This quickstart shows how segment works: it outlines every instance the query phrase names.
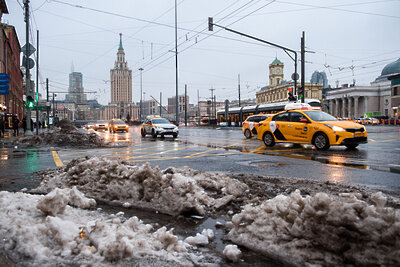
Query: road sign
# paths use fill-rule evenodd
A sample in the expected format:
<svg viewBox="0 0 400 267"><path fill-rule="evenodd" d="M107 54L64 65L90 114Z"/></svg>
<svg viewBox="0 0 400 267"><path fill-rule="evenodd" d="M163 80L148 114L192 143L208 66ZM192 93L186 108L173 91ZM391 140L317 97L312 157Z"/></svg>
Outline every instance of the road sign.
<svg viewBox="0 0 400 267"><path fill-rule="evenodd" d="M0 95L8 95L9 93L9 75L4 73L1 73L0 76Z"/></svg>
<svg viewBox="0 0 400 267"><path fill-rule="evenodd" d="M297 81L299 78L299 74L297 73L293 73L291 77L293 79L291 80Z"/></svg>
<svg viewBox="0 0 400 267"><path fill-rule="evenodd" d="M36 50L35 47L31 46L33 45L29 43L29 53L28 57L32 55ZM21 49L21 51L24 55L25 54L27 53L27 49L25 44Z"/></svg>
<svg viewBox="0 0 400 267"><path fill-rule="evenodd" d="M28 58L29 68L30 69L32 69L35 65L34 60L32 58ZM26 57L23 57L23 59L22 66L26 66Z"/></svg>

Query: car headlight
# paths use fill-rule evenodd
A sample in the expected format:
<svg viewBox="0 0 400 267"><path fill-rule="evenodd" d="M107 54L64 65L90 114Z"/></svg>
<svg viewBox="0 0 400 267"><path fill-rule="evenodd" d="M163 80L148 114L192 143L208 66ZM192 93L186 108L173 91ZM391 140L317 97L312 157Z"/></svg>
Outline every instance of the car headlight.
<svg viewBox="0 0 400 267"><path fill-rule="evenodd" d="M327 124L324 125L327 126L331 128L332 130L336 132L345 131L342 127L329 125Z"/></svg>

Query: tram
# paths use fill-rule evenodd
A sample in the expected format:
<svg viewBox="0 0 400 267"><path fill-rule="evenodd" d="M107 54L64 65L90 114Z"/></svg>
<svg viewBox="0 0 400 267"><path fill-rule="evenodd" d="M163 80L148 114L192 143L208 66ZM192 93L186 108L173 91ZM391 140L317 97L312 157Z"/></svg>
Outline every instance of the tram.
<svg viewBox="0 0 400 267"><path fill-rule="evenodd" d="M225 109L221 109L217 111L217 122L219 126L240 126L240 123L244 121L248 116L256 114L274 114L284 110L285 106L289 103L295 103L296 102L283 101L285 102L280 102L241 107L237 107L229 108L228 113L227 120L225 115L226 111ZM305 99L305 103L309 104L313 110L322 110L321 102L317 99ZM242 116L242 119L239 118Z"/></svg>

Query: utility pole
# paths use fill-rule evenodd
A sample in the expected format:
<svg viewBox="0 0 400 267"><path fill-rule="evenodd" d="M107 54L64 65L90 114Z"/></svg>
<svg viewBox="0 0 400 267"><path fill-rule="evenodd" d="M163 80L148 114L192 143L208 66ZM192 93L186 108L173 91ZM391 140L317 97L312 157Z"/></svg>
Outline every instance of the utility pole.
<svg viewBox="0 0 400 267"><path fill-rule="evenodd" d="M39 133L39 113L38 109L39 99L39 91L38 86L39 82L38 78L39 74L39 30L37 30L37 52L36 69L36 135L40 134Z"/></svg>
<svg viewBox="0 0 400 267"><path fill-rule="evenodd" d="M143 96L142 89L142 74L143 68L139 68L140 74L140 100L139 115L139 121L142 122L142 94Z"/></svg>
<svg viewBox="0 0 400 267"><path fill-rule="evenodd" d="M53 91L53 125L55 125L55 94Z"/></svg>
<svg viewBox="0 0 400 267"><path fill-rule="evenodd" d="M46 79L46 102L47 118L47 126L49 129L49 117L50 109L49 94L49 81L47 77Z"/></svg>
<svg viewBox="0 0 400 267"><path fill-rule="evenodd" d="M187 126L187 84L185 84L185 107L184 105L185 111L185 126Z"/></svg>
<svg viewBox="0 0 400 267"><path fill-rule="evenodd" d="M175 69L176 87L176 125L179 126L179 115L178 104L179 106L178 97L178 54L177 35L177 0L175 0L175 64Z"/></svg>
<svg viewBox="0 0 400 267"><path fill-rule="evenodd" d="M160 92L160 118L162 115L162 92Z"/></svg>
<svg viewBox="0 0 400 267"><path fill-rule="evenodd" d="M304 100L305 96L305 33L303 30L302 34L301 43L301 97L301 103L304 103L305 99Z"/></svg>
<svg viewBox="0 0 400 267"><path fill-rule="evenodd" d="M213 94L215 90L215 89L212 88L208 90L212 91L211 92L211 115L209 119L210 119L210 122L213 117L214 119L214 113L213 115L214 110L213 106L214 98Z"/></svg>
<svg viewBox="0 0 400 267"><path fill-rule="evenodd" d="M238 74L238 84L239 100L239 108L241 107L241 103L240 88L240 74ZM239 118L239 126L242 126L243 117L242 110L243 109L240 109Z"/></svg>
<svg viewBox="0 0 400 267"><path fill-rule="evenodd" d="M24 3L25 9L25 13L26 33L26 51L25 58L26 78L26 96L30 95L31 86L30 82L29 59L30 53L29 32L29 0L25 0ZM26 127L25 136L31 136L33 135L31 129L31 109L28 107L26 107Z"/></svg>
<svg viewBox="0 0 400 267"><path fill-rule="evenodd" d="M199 90L197 90L198 102L198 125L200 125L200 119L201 121L200 117L201 119L200 109L199 94Z"/></svg>
<svg viewBox="0 0 400 267"><path fill-rule="evenodd" d="M239 102L239 107L241 107L241 101L240 86L240 74L238 74L238 88Z"/></svg>

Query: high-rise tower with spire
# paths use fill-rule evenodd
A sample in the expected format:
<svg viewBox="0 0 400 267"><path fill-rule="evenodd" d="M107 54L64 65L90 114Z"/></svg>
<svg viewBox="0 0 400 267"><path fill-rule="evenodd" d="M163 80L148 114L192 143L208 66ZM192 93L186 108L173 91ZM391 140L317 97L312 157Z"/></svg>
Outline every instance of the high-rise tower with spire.
<svg viewBox="0 0 400 267"><path fill-rule="evenodd" d="M117 54L117 60L115 61L114 68L110 70L111 90L111 104L115 104L121 107L128 105L132 103L132 71L128 67L127 63L125 60L125 54L122 43L122 35L120 32L120 42Z"/></svg>

